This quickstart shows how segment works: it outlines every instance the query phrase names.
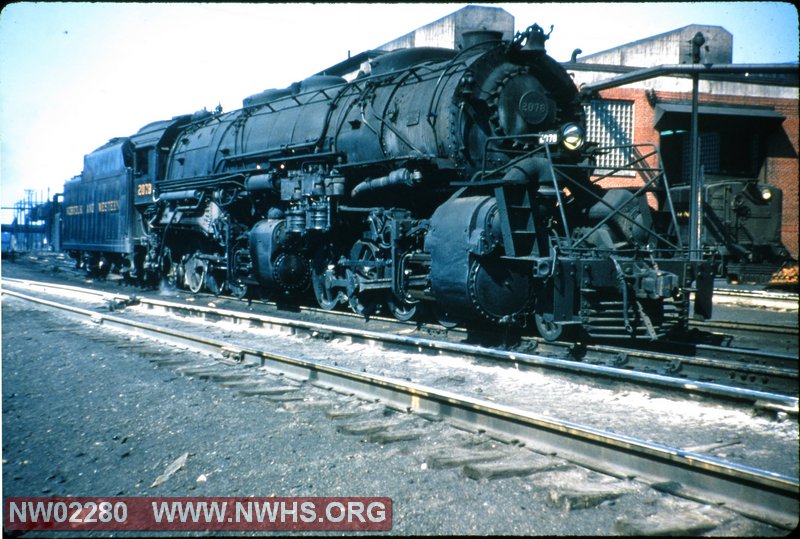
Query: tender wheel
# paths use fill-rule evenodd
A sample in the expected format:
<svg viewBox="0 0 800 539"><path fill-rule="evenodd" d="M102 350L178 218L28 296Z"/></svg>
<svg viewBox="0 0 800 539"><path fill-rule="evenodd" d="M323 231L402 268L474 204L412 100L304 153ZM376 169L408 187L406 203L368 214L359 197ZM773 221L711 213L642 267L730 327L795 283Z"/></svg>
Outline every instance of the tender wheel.
<svg viewBox="0 0 800 539"><path fill-rule="evenodd" d="M106 257L101 255L97 261L96 266L94 272L97 277L101 279L105 279L109 275L111 268L111 263Z"/></svg>
<svg viewBox="0 0 800 539"><path fill-rule="evenodd" d="M564 326L550 321L546 321L543 316L537 313L535 317L536 326L539 333L546 341L554 341L560 338L564 335Z"/></svg>

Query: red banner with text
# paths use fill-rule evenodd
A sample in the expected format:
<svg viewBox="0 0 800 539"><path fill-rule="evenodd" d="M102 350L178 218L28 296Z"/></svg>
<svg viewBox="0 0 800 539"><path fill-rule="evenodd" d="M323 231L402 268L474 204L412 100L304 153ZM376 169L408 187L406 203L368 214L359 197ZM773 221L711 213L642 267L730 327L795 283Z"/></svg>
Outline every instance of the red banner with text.
<svg viewBox="0 0 800 539"><path fill-rule="evenodd" d="M386 497L106 497L11 497L4 500L4 526L6 531L51 530L90 531L95 530L118 531L176 531L228 530L235 531L257 530L278 531L389 531L392 525L392 501Z"/></svg>

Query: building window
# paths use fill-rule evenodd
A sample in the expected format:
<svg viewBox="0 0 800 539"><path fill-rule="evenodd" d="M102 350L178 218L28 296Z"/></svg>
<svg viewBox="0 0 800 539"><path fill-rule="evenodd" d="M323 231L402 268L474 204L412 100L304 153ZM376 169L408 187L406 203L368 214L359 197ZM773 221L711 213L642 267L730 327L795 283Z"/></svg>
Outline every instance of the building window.
<svg viewBox="0 0 800 539"><path fill-rule="evenodd" d="M633 101L601 100L592 100L584 106L587 123L587 140L596 143L601 146L625 146L633 143L634 115ZM607 171L626 166L632 159L631 148L614 148L608 154L599 156L597 160L597 168ZM619 174L628 175L634 173L627 171Z"/></svg>
<svg viewBox="0 0 800 539"><path fill-rule="evenodd" d="M723 125L718 126L718 130L700 131L699 136L700 146L699 161L705 175L728 177L734 177L757 178L762 161L760 147L759 133L746 124L738 125L732 122L728 122ZM691 137L686 134L683 138L683 178L688 182L691 177ZM712 124L714 120L706 120L705 124Z"/></svg>

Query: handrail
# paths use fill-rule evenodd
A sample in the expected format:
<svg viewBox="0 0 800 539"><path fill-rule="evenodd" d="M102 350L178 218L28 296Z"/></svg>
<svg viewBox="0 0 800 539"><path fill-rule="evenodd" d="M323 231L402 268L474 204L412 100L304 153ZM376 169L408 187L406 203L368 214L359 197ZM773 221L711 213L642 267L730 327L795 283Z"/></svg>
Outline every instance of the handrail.
<svg viewBox="0 0 800 539"><path fill-rule="evenodd" d="M495 176L514 166L523 160L540 153L548 162L566 243L565 248L572 250L579 248L589 237L612 218L619 216L645 232L663 245L673 249L683 250L680 234L676 234L676 241L669 240L663 233L659 233L641 224L623 212L621 208L616 208L582 183L563 172L568 169L595 170L596 166L573 164L558 164L554 162L549 144L545 144L514 158L494 169L487 171L487 157L491 147L503 141L514 140L539 140L543 133L489 137L485 140L483 157L480 170L474 174L469 183L473 185L480 185L482 179ZM595 185L619 172L630 171L642 174L644 184L633 192L631 200L640 198L644 193L654 191L664 191L666 199L666 204L675 231L679 230L667 180L662 168L647 166L646 159L655 156L660 157L658 150L653 143L635 144L598 147L599 151L629 148L634 157L623 165L618 166L592 180L590 184ZM573 242L562 193L560 186L567 182L606 206L612 211L597 223L585 234ZM642 154L639 147L649 147L653 149Z"/></svg>

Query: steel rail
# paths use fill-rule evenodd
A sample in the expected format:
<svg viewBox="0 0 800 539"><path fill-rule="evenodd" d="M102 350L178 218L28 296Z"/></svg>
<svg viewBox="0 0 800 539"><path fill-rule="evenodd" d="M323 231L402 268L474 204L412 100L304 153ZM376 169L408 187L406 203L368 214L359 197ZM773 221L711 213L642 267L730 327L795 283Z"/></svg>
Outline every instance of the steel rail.
<svg viewBox="0 0 800 539"><path fill-rule="evenodd" d="M691 320L690 325L700 328L708 328L732 330L747 331L759 333L764 333L784 335L798 335L798 326L785 325L762 324L743 322L712 320L703 321L697 320Z"/></svg>
<svg viewBox="0 0 800 539"><path fill-rule="evenodd" d="M800 306L800 299L796 293L760 290L740 290L715 288L713 292L713 300L714 304L725 305L739 305L747 307L751 307L782 310L785 311L797 311Z"/></svg>
<svg viewBox="0 0 800 539"><path fill-rule="evenodd" d="M2 294L86 317L97 323L154 338L229 356L234 352L240 361L257 362L263 366L320 386L353 393L366 398L378 398L395 408L409 412L436 414L470 429L483 429L502 436L510 436L525 442L530 448L540 452L554 453L574 463L612 475L644 482L655 488L682 497L724 505L733 511L787 529L792 529L798 523L800 483L794 478L725 461L716 458L548 417L523 410L382 376L372 375L252 348L234 349L227 343L63 304L3 289Z"/></svg>
<svg viewBox="0 0 800 539"><path fill-rule="evenodd" d="M742 289L720 288L714 288L714 294L719 295L737 297L783 300L790 301L796 303L800 300L800 298L797 293L766 290L750 290Z"/></svg>
<svg viewBox="0 0 800 539"><path fill-rule="evenodd" d="M762 407L774 408L794 414L798 413L799 402L797 396L776 393L732 385L695 380L664 374L631 370L630 368L594 364L583 361L556 358L543 355L503 350L476 345L450 342L407 335L401 335L284 318L254 313L245 313L224 309L182 304L148 298L137 298L140 304L148 308L159 308L165 311L182 311L217 320L223 318L261 326L286 327L305 332L313 336L341 336L355 340L379 342L420 351L427 350L439 353L456 354L483 358L520 365L571 372L582 376L601 377L624 382L642 384L753 403ZM790 387L797 387L797 369L781 369L758 366L734 365L717 360L695 358L610 347L596 347L611 353L632 357L639 353L642 361L649 360L660 362L667 368L674 367L676 361L680 361L678 371L685 365L708 370L719 369L755 376L787 377ZM110 302L119 301L124 303L131 300L129 296L64 285L54 285L32 281L3 279L10 284L16 283L27 287L54 288L100 298Z"/></svg>

